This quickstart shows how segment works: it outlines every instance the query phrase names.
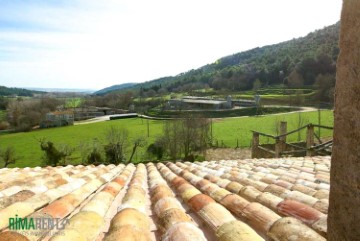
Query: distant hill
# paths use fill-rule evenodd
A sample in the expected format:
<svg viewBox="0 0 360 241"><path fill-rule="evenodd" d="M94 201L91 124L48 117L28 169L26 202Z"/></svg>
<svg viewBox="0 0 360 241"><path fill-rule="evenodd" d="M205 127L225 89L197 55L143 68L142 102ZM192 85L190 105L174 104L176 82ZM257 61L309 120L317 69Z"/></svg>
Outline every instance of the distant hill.
<svg viewBox="0 0 360 241"><path fill-rule="evenodd" d="M116 91L132 87L137 84L135 83L123 83L125 84L114 85L97 91L92 94L97 95L102 95Z"/></svg>
<svg viewBox="0 0 360 241"><path fill-rule="evenodd" d="M188 71L175 76L164 77L131 86L126 86L127 90L141 90L145 94L147 91L158 92L159 90L171 92L180 92L211 87L216 90L237 91L253 89L255 80L260 87L264 87L281 84L286 84L291 85L294 81L298 84L309 86L314 86L316 79L319 75L326 75L335 76L336 62L339 51L338 45L340 22L338 23L310 33L304 37L298 38L272 45L256 48L221 58L212 63L199 68ZM115 90L114 86L101 90L101 94L110 93L106 90Z"/></svg>
<svg viewBox="0 0 360 241"><path fill-rule="evenodd" d="M10 87L0 86L0 96L11 96L15 95L16 96L31 97L35 94L40 94L45 92L31 90L20 88L16 88Z"/></svg>
<svg viewBox="0 0 360 241"><path fill-rule="evenodd" d="M78 89L60 88L34 88L30 87L32 88L28 88L26 89L32 90L45 92L60 93L80 93L89 94L94 92L96 90L86 89Z"/></svg>

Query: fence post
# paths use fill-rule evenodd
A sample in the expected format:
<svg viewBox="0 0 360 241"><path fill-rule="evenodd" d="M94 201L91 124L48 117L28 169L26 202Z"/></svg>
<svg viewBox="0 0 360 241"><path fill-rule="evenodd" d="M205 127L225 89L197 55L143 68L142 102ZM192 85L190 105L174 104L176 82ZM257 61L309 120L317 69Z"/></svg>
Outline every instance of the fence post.
<svg viewBox="0 0 360 241"><path fill-rule="evenodd" d="M281 151L282 153L282 148L283 144L279 138L276 138L275 141L276 141L275 144L275 158L281 157L280 156Z"/></svg>
<svg viewBox="0 0 360 241"><path fill-rule="evenodd" d="M311 150L310 149L314 144L314 126L311 124L310 123L307 127L306 145L307 150L306 151L306 155L308 156L312 156L314 152Z"/></svg>
<svg viewBox="0 0 360 241"><path fill-rule="evenodd" d="M257 148L259 144L259 133L255 132L253 132L252 145L252 158L256 158L257 154Z"/></svg>
<svg viewBox="0 0 360 241"><path fill-rule="evenodd" d="M288 133L287 132L287 122L285 121L281 121L280 124L280 135L283 135L285 136L280 137L280 140L282 144L281 149L281 151L285 151L286 149L286 142L287 136L285 135L284 134Z"/></svg>

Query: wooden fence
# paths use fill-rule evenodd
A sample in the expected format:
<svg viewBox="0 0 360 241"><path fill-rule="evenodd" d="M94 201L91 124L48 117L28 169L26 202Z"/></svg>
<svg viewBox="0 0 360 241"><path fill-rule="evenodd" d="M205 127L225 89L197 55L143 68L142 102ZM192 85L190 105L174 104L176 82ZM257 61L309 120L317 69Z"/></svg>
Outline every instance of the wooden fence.
<svg viewBox="0 0 360 241"><path fill-rule="evenodd" d="M276 136L256 131L251 131L253 132L252 145L252 158L271 157L290 156L298 154L302 154L307 156L322 155L331 155L332 140L330 140L323 142L319 136L314 132L314 127L333 130L333 127L319 125L313 124L309 124L292 131L287 132L287 122L280 122L280 135ZM287 136L294 133L302 131L303 129L307 129L306 136L306 140L302 142L295 143L291 143L287 142ZM273 139L276 144L260 145L260 136L262 136ZM315 142L315 138L316 139L318 143Z"/></svg>

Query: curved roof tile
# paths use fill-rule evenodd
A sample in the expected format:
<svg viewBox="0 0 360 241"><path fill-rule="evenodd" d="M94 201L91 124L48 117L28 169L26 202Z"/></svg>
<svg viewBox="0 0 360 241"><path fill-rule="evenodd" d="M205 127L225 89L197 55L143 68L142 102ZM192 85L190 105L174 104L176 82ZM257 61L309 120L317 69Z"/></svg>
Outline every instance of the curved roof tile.
<svg viewBox="0 0 360 241"><path fill-rule="evenodd" d="M49 240L53 241L90 240L119 240L125 238L143 240L186 240L280 240L288 238L296 238L300 240L326 240L327 224L326 226L329 192L330 169L331 165L329 157L305 157L297 158L229 160L197 162L158 163L118 165L79 166L20 168L5 168L0 171L0 240ZM9 218L56 218L68 222L63 229L49 230L31 234L8 229Z"/></svg>

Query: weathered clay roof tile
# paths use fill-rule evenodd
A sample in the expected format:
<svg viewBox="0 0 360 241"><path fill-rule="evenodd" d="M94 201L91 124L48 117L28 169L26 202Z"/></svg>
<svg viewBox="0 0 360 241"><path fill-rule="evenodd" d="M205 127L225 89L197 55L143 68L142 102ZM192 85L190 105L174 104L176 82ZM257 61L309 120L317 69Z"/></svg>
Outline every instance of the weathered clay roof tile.
<svg viewBox="0 0 360 241"><path fill-rule="evenodd" d="M326 226L329 193L330 157L306 157L298 158L229 160L188 163L187 162L128 165L83 165L59 167L11 168L0 169L0 240L49 240L53 241L104 240L164 240L168 241L193 240L280 240L294 238L298 240L326 240L327 224ZM69 221L63 230L56 229L51 232L62 234L51 236L45 231L28 235L15 230L7 230L9 219L15 217L29 217L57 218Z"/></svg>

